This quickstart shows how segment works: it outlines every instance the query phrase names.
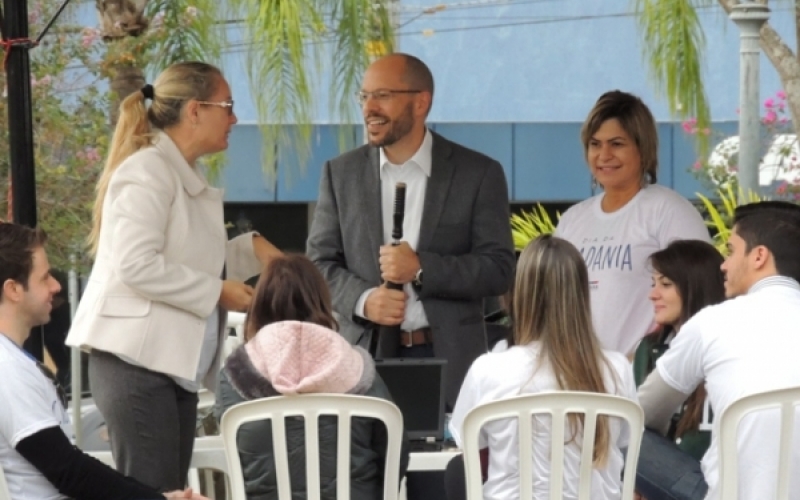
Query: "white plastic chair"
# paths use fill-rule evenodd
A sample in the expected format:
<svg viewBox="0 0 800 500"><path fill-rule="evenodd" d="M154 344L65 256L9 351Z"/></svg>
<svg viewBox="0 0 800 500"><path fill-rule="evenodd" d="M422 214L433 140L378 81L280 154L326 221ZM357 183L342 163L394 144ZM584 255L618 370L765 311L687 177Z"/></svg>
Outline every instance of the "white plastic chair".
<svg viewBox="0 0 800 500"><path fill-rule="evenodd" d="M213 499L215 490L213 476L213 471L217 471L225 473L227 479L227 463L222 440L220 436L204 436L195 439L191 464L187 479L188 484L193 490L198 492L202 491L199 471L203 470L205 483L209 490L207 496ZM228 488L226 480L226 489Z"/></svg>
<svg viewBox="0 0 800 500"><path fill-rule="evenodd" d="M388 442L384 480L384 500L398 500L399 468L403 423L402 415L397 406L386 400L362 396L334 394L310 394L296 396L285 396L255 400L236 405L227 410L222 417L221 430L228 466L232 500L246 500L246 495L241 463L237 446L237 430L245 423L269 419L271 423L279 500L291 500L291 490L286 441L285 417L303 416L305 424L306 467L307 500L320 500L319 442L318 420L321 415L338 416L337 473L337 499L350 500L350 473L351 417L369 417L383 421L387 428Z"/></svg>
<svg viewBox="0 0 800 500"><path fill-rule="evenodd" d="M0 468L0 500L11 500L10 492L2 468Z"/></svg>
<svg viewBox="0 0 800 500"><path fill-rule="evenodd" d="M226 334L223 349L223 358L222 356L223 365L231 353L243 343L244 343L244 322L247 314L234 312L227 312ZM235 333L235 335L230 335L232 329Z"/></svg>
<svg viewBox="0 0 800 500"><path fill-rule="evenodd" d="M479 436L481 429L487 422L510 418L519 420L519 438L521 443L533 443L532 416L536 414L550 414L552 419L550 499L562 498L566 417L570 413L584 413L585 417L578 496L579 500L590 500L591 479L596 421L597 415L606 415L625 419L630 427L630 437L624 472L625 479L622 490L622 500L631 500L633 496L637 463L644 426L644 415L640 406L632 400L614 395L572 391L526 395L492 402L477 406L468 413L464 420L462 433L468 500L483 500L479 452ZM533 465L532 446L519 446L520 500L531 500L533 493Z"/></svg>
<svg viewBox="0 0 800 500"><path fill-rule="evenodd" d="M719 483L721 487L721 498L728 500L736 500L738 496L738 429L742 419L751 412L773 409L780 409L781 415L779 456L777 482L777 500L789 499L789 469L791 462L793 437L796 418L795 415L796 407L800 402L800 387L765 392L746 396L729 405L721 415L720 420L719 458L720 462Z"/></svg>

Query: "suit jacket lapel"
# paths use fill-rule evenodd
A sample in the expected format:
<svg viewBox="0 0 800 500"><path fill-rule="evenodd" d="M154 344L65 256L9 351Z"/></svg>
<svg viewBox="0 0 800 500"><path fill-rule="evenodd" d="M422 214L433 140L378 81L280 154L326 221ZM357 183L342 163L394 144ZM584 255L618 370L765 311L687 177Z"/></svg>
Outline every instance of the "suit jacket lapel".
<svg viewBox="0 0 800 500"><path fill-rule="evenodd" d="M377 148L371 147L365 149L365 167L360 172L356 180L357 190L354 198L363 200L358 216L366 227L369 238L369 244L368 249L370 257L374 262L374 268L379 270L379 256L378 247L384 244L383 237L383 224L381 190L381 184L379 172L379 153Z"/></svg>
<svg viewBox="0 0 800 500"><path fill-rule="evenodd" d="M452 151L449 142L437 134L433 133L432 162L431 174L427 184L423 209L418 246L417 250L425 250L429 247L434 235L446 201L455 167L451 160Z"/></svg>

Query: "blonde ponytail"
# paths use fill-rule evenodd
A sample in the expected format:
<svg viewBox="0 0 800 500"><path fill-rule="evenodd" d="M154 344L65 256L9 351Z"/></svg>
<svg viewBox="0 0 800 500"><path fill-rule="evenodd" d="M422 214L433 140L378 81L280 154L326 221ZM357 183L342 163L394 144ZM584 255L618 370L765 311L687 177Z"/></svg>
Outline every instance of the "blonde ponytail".
<svg viewBox="0 0 800 500"><path fill-rule="evenodd" d="M121 163L132 154L152 143L152 135L144 100L144 96L141 91L137 91L125 98L120 105L120 112L119 119L114 132L106 163L96 186L96 198L93 210L93 224L88 240L92 255L97 253L104 201L112 175Z"/></svg>

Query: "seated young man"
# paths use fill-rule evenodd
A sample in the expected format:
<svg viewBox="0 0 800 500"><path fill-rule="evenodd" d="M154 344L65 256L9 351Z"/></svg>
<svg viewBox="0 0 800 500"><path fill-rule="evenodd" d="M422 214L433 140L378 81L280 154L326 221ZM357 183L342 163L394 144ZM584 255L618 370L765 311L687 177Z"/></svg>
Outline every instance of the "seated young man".
<svg viewBox="0 0 800 500"><path fill-rule="evenodd" d="M53 297L61 287L51 275L47 257L43 246L46 238L43 232L14 224L0 223L0 381L0 465L7 481L11 500L53 500L71 498L82 500L148 500L168 498L205 498L194 494L190 489L163 494L122 475L82 452L71 443L72 429L66 412L63 394L49 370L21 348L33 327L49 322Z"/></svg>
<svg viewBox="0 0 800 500"><path fill-rule="evenodd" d="M701 383L705 383L711 407L716 415L722 415L729 405L745 396L766 391L800 386L800 364L796 359L800 348L800 282L800 206L782 202L763 202L741 206L735 211L733 231L728 242L729 254L721 267L725 277L725 294L730 300L704 309L687 321L667 352L657 361L655 369L639 389L639 401L645 413L647 427L655 429L666 429L674 411ZM775 499L778 474L779 416L778 411L763 411L743 420L738 433L738 499L743 500ZM719 427L714 425L711 444L701 462L702 472L708 486L707 499L720 499L719 468ZM794 499L800 497L800 417L795 416L790 490Z"/></svg>

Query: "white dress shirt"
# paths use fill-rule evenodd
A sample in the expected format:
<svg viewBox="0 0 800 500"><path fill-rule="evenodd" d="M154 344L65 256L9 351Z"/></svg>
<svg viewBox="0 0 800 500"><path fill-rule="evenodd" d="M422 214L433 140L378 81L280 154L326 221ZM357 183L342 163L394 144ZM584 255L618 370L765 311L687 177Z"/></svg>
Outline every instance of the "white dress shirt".
<svg viewBox="0 0 800 500"><path fill-rule="evenodd" d="M391 244L392 240L394 201L396 183L403 181L406 185L405 208L402 240L407 242L414 251L418 244L426 188L432 167L432 151L433 139L430 131L426 130L422 144L415 154L407 161L401 165L392 164L387 158L383 149L380 150L380 170L384 243ZM403 331L412 331L429 326L423 306L411 284L404 284L404 290L408 296L404 319L401 325ZM365 304L367 296L376 288L371 288L360 295L355 312L360 317L365 318Z"/></svg>

